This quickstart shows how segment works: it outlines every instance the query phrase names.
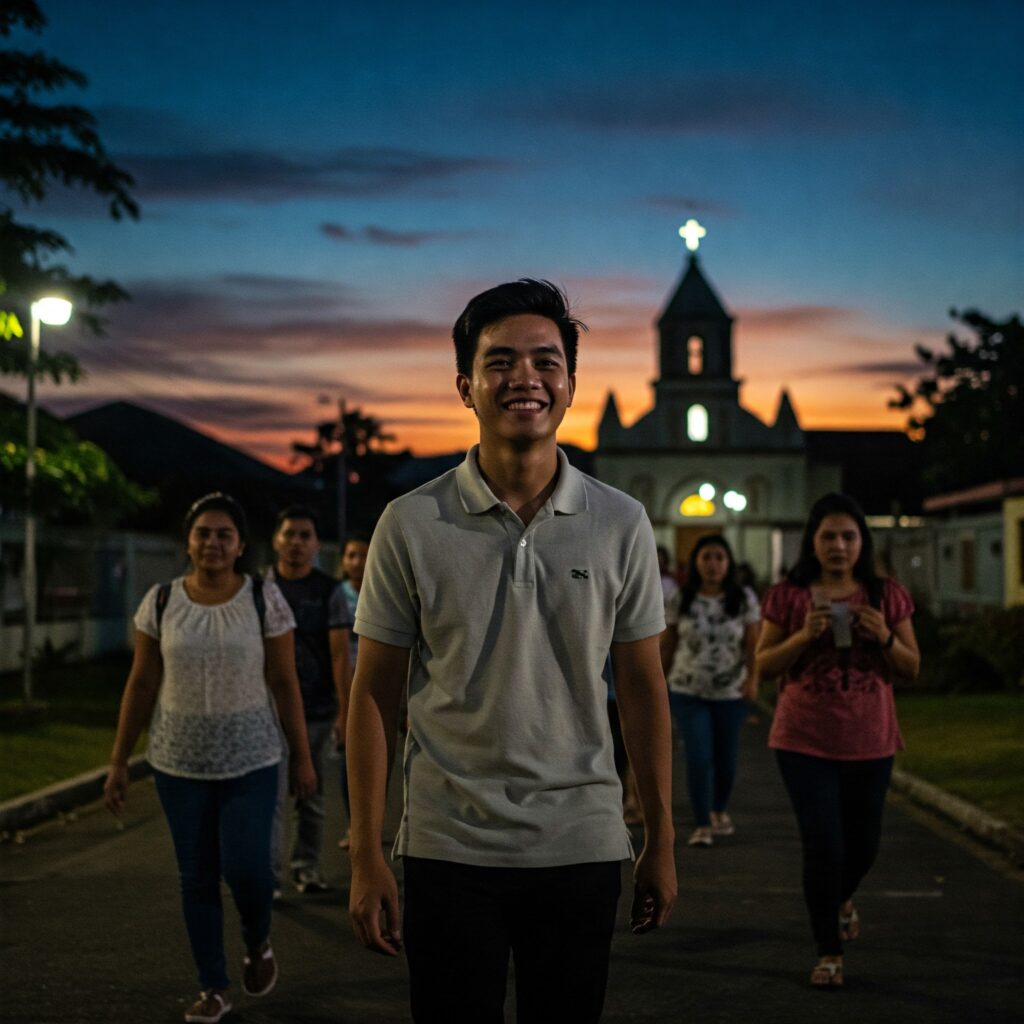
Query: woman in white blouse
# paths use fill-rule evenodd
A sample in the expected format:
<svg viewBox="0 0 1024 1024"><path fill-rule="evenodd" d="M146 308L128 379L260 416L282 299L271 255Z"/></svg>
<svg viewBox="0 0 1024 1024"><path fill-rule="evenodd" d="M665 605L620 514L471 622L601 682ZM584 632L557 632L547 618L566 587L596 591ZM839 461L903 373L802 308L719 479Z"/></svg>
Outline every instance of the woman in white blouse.
<svg viewBox="0 0 1024 1024"><path fill-rule="evenodd" d="M722 535L701 536L691 553L685 583L666 608L667 629L662 636L662 657L669 689L670 706L684 741L687 765L687 784L696 827L687 842L693 846L712 846L715 837L731 835L735 830L727 810L735 776L740 731L746 715L746 702L757 695L753 661L759 611L756 595L738 585L732 551Z"/></svg>
<svg viewBox="0 0 1024 1024"><path fill-rule="evenodd" d="M277 967L269 941L272 902L271 831L282 748L276 727L272 695L291 750L292 785L298 795L307 797L317 785L308 746L293 653L294 618L278 587L267 580L257 592L252 579L236 570L248 534L243 509L232 497L218 492L199 499L186 514L185 527L191 571L165 588L154 586L143 599L135 618L135 655L123 698L105 791L106 805L117 815L124 809L128 783L127 762L143 729L149 727L148 758L173 838L179 866L185 922L200 981L200 996L184 1015L190 1024L216 1024L229 1010L219 881L226 880L240 916L247 953L243 964L243 987L249 995L266 995L277 982Z"/></svg>

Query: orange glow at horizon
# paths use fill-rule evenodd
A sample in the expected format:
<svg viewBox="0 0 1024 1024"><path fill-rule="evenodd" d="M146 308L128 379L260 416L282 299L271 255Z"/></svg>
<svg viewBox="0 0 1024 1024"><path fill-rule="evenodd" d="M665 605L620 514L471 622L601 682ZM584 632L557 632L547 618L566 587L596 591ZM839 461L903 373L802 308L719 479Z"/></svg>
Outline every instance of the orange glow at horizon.
<svg viewBox="0 0 1024 1024"><path fill-rule="evenodd" d="M412 338L394 350L355 349L343 361L322 352L288 355L289 385L276 385L282 363L277 351L268 351L246 365L253 381L231 382L181 375L175 378L135 371L131 399L177 418L284 471L293 472L302 464L292 456L293 441L313 441L315 423L331 415L334 408L318 404L317 395L348 397L349 405L377 418L396 441L385 448L424 456L463 450L479 439L474 415L462 406L456 394L451 354L445 340ZM734 376L744 382L739 395L742 406L768 424L774 421L782 388L786 387L803 429L904 430L905 414L886 407L896 382L907 379L915 341L933 345L942 340L940 330L915 330L874 319L860 311L829 307L795 306L737 311L734 338ZM587 311L592 330L580 342L576 396L559 432L559 440L593 450L608 394L614 393L622 422L628 426L653 407L652 381L657 377L657 335L651 324L653 307L646 302L602 298ZM111 400L102 376L96 373L76 387L76 397Z"/></svg>

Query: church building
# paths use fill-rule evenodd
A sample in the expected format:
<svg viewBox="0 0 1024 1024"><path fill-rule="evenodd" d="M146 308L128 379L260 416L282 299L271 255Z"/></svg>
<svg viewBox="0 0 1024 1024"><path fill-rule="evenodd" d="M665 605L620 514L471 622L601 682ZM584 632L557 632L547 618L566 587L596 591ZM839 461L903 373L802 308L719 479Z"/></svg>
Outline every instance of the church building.
<svg viewBox="0 0 1024 1024"><path fill-rule="evenodd" d="M706 533L724 532L739 562L748 561L761 581L776 579L781 568L794 563L809 506L819 495L841 488L842 471L839 464L814 460L786 390L782 390L773 423L766 424L740 404L741 381L733 376L732 329L734 321L703 273L696 249L703 229L693 220L680 230L690 251L682 278L657 321L660 375L653 383L653 407L628 427L621 422L614 394L610 391L598 430L595 469L598 478L634 496L645 505L659 543L669 550L671 564L684 563L698 537Z"/></svg>

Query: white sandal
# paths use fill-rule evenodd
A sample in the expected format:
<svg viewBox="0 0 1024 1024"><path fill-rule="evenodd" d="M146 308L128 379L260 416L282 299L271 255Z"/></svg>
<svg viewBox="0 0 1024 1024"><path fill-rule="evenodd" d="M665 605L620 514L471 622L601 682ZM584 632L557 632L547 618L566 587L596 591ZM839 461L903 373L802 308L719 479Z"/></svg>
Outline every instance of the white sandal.
<svg viewBox="0 0 1024 1024"><path fill-rule="evenodd" d="M843 964L842 960L829 960L821 959L812 971L810 977L810 985L815 988L842 988L844 984Z"/></svg>
<svg viewBox="0 0 1024 1024"><path fill-rule="evenodd" d="M233 1008L221 993L214 991L201 991L198 1000L184 1013L184 1020L189 1024L217 1024Z"/></svg>

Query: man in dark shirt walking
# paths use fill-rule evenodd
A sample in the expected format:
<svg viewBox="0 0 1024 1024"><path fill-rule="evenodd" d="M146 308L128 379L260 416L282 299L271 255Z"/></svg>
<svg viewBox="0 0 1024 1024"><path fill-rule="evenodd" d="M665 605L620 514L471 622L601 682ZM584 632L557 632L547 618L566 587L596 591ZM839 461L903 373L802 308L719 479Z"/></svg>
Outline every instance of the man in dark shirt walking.
<svg viewBox="0 0 1024 1024"><path fill-rule="evenodd" d="M290 863L292 879L300 894L327 890L319 866L324 830L324 764L334 736L344 737L351 674L349 650L352 616L341 586L334 578L313 565L320 546L315 515L307 508L293 505L279 513L272 544L277 558L267 575L276 582L296 617L295 656L310 747L318 779L317 791L306 799L296 800L297 827ZM283 860L284 838L283 823L287 781L281 788L275 827L274 852L279 871Z"/></svg>

